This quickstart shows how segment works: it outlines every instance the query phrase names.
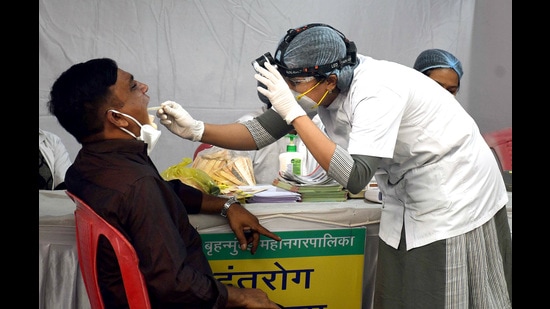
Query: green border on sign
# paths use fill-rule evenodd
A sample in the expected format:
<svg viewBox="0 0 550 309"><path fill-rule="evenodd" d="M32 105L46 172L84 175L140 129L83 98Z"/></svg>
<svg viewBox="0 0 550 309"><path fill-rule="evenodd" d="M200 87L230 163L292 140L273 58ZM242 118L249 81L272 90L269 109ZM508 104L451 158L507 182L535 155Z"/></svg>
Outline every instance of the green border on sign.
<svg viewBox="0 0 550 309"><path fill-rule="evenodd" d="M209 260L239 260L244 259L305 257L320 256L353 255L364 254L364 247L366 235L366 227L357 228L293 231L275 232L283 239L279 242L266 237L262 235L260 238L260 243L255 254L251 255L249 251L250 247L245 251L240 249L234 233L225 233L201 234L203 242L203 250Z"/></svg>

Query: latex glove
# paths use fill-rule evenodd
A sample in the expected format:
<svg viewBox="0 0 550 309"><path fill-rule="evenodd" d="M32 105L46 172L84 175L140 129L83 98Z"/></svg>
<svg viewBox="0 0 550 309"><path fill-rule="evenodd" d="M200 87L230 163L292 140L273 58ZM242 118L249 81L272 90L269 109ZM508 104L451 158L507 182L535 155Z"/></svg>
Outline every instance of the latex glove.
<svg viewBox="0 0 550 309"><path fill-rule="evenodd" d="M171 101L166 101L161 104L161 108L157 110L157 117L160 119L160 123L167 127L171 132L183 138L194 141L201 141L204 130L204 122L196 120L178 103Z"/></svg>
<svg viewBox="0 0 550 309"><path fill-rule="evenodd" d="M294 119L300 116L306 115L306 113L303 109L297 102L287 83L286 82L283 77L275 67L268 62L265 62L265 68L255 64L255 68L259 73L255 74L254 76L256 80L264 84L268 88L257 87L257 91L267 97L270 101L276 112L290 125Z"/></svg>

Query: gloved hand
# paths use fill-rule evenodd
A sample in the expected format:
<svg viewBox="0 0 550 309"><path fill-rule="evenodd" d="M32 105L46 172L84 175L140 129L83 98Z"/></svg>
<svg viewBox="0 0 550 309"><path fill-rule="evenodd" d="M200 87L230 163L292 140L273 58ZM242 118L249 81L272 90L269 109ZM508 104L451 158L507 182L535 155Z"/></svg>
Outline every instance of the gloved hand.
<svg viewBox="0 0 550 309"><path fill-rule="evenodd" d="M204 122L196 120L178 103L171 101L166 101L161 104L161 108L157 110L157 116L162 124L168 128L171 132L183 138L194 141L201 141L204 130Z"/></svg>
<svg viewBox="0 0 550 309"><path fill-rule="evenodd" d="M257 91L266 96L270 101L277 113L290 125L294 119L300 116L306 115L306 113L297 102L288 85L283 77L275 67L268 62L265 62L266 69L256 64L256 70L260 73L254 75L256 80L264 84L268 88L257 87Z"/></svg>

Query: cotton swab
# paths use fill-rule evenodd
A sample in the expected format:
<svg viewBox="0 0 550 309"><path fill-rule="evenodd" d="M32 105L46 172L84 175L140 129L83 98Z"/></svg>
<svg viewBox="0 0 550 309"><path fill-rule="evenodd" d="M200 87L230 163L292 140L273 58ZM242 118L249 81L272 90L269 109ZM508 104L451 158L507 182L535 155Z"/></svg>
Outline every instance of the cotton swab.
<svg viewBox="0 0 550 309"><path fill-rule="evenodd" d="M154 111L159 109L163 106L154 106L153 107L149 107L148 106L147 111Z"/></svg>

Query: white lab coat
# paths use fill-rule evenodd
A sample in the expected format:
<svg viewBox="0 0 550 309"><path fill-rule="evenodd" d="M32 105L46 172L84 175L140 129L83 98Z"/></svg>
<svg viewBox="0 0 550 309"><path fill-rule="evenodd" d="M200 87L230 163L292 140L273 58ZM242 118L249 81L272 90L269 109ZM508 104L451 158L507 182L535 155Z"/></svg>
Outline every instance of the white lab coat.
<svg viewBox="0 0 550 309"><path fill-rule="evenodd" d="M361 62L355 70L353 80L349 90L339 95L328 108L319 108L318 113L326 129L327 135L351 154L371 155L383 158L380 167L382 171L375 176L384 198L379 236L389 245L397 249L401 235L401 228L405 225L407 250L471 231L485 223L509 201L496 160L483 139L475 122L451 94L433 80L411 68L395 63L358 55Z"/></svg>
<svg viewBox="0 0 550 309"><path fill-rule="evenodd" d="M72 163L69 154L61 140L60 137L50 132L39 129L39 149L51 171L53 179L52 190L59 184L63 182L67 170Z"/></svg>

